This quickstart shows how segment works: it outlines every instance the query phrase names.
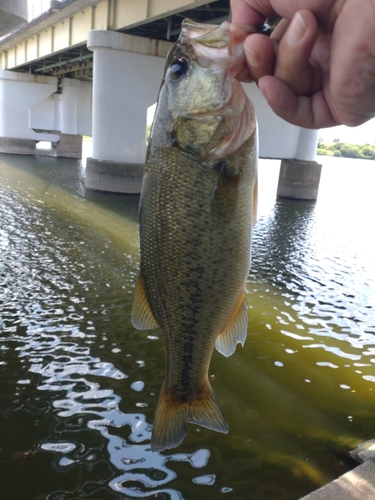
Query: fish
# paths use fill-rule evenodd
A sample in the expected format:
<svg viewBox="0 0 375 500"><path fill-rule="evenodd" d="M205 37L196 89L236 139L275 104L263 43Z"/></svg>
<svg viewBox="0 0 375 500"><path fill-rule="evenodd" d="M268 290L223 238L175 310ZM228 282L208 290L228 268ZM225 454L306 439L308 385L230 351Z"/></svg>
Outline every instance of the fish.
<svg viewBox="0 0 375 500"><path fill-rule="evenodd" d="M200 24L187 19L182 23L180 36L168 55L149 140L139 206L140 240L140 271L135 286L131 317L132 325L140 331L162 327L166 356L166 373L156 409L151 440L151 451L161 451L176 447L184 440L190 422L222 433L228 433L228 425L210 384L208 370L214 347L226 357L234 353L237 343L244 344L247 333L248 316L246 297L246 280L249 272L252 228L256 218L257 192L257 126L254 108L236 77L245 64L243 42L249 31L226 22L219 25Z"/></svg>

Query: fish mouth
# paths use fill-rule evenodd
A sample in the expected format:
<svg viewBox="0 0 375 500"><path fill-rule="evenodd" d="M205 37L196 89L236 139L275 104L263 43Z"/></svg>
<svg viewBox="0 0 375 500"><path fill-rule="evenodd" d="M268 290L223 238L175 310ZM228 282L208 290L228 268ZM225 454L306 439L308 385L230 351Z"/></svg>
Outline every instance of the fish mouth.
<svg viewBox="0 0 375 500"><path fill-rule="evenodd" d="M248 35L259 31L259 28L255 26L234 24L225 21L219 25L209 25L195 22L189 19L185 19L182 23L180 39L189 43L192 47L195 55L202 65L208 65L213 61L220 61L226 68L233 77L239 74L246 66L246 59L243 46L243 43Z"/></svg>
<svg viewBox="0 0 375 500"><path fill-rule="evenodd" d="M181 26L181 37L211 47L222 48L231 44L237 44L242 43L249 34L259 32L259 27L254 25L246 25L231 23L225 21L219 25L210 25L196 22L189 19L184 19Z"/></svg>

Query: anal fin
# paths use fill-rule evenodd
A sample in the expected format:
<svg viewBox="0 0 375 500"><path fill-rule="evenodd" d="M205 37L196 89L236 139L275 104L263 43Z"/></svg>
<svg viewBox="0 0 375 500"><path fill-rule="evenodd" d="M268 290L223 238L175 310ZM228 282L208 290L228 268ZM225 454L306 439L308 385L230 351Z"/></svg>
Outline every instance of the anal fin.
<svg viewBox="0 0 375 500"><path fill-rule="evenodd" d="M151 310L145 291L143 278L140 273L136 282L134 295L131 316L131 321L134 327L140 330L145 330L154 329L160 327L154 316Z"/></svg>
<svg viewBox="0 0 375 500"><path fill-rule="evenodd" d="M215 345L216 349L222 354L227 357L233 354L236 348L237 343L239 343L243 346L246 339L247 333L248 318L247 311L247 303L245 293L245 287L240 296L239 300L227 325L217 338Z"/></svg>

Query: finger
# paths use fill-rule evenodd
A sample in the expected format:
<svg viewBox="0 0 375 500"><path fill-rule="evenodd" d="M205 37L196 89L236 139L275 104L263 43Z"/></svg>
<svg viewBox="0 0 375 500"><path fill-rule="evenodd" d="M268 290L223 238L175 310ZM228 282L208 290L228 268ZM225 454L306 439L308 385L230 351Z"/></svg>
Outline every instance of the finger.
<svg viewBox="0 0 375 500"><path fill-rule="evenodd" d="M311 96L297 96L287 84L273 76L264 76L259 80L258 85L262 93L270 106L277 115L292 124L307 128L316 129L329 127L338 125L332 114L325 98L322 90L315 93Z"/></svg>
<svg viewBox="0 0 375 500"><path fill-rule="evenodd" d="M283 17L278 23L270 36L270 37L273 41L276 47L277 46L278 46L287 29L290 24L290 20L284 19Z"/></svg>
<svg viewBox="0 0 375 500"><path fill-rule="evenodd" d="M270 7L260 4L259 11L250 5L251 2L246 2L246 0L231 0L230 4L231 6L231 22L235 23L244 24L250 24L259 25L264 24L266 18L276 14L274 12Z"/></svg>
<svg viewBox="0 0 375 500"><path fill-rule="evenodd" d="M313 83L316 88L315 74L318 68L311 63L310 56L318 35L318 25L315 16L309 10L301 10L296 13L283 35L282 31L287 25L283 24L279 33L274 33L274 38L279 40L274 76L285 82L296 95L310 95Z"/></svg>
<svg viewBox="0 0 375 500"><path fill-rule="evenodd" d="M244 47L247 64L247 69L236 77L242 81L257 81L261 76L273 74L274 70L275 56L275 48L270 38L259 34L252 34L245 39Z"/></svg>
<svg viewBox="0 0 375 500"><path fill-rule="evenodd" d="M356 126L361 124L375 116L375 53L374 36L375 12L374 5L364 3L358 11L358 6L354 0L346 4L336 24L332 39L331 76L330 87L332 94L332 107L334 115L340 122L350 126Z"/></svg>

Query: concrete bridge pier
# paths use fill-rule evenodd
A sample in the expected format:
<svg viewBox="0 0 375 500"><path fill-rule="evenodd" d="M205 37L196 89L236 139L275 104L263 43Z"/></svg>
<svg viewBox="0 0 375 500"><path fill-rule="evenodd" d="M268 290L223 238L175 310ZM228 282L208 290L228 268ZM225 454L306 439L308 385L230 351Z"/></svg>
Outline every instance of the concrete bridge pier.
<svg viewBox="0 0 375 500"><path fill-rule="evenodd" d="M92 136L92 83L67 78L63 78L61 82L61 110L59 114L60 121L58 129L60 138L57 144L52 144L56 149L56 156L61 157L78 158L82 158L82 135Z"/></svg>
<svg viewBox="0 0 375 500"><path fill-rule="evenodd" d="M281 197L310 200L316 200L318 195L322 165L315 161L317 143L318 139L318 130L313 130L301 128L297 145L296 155L295 159L283 159L280 168L279 179L277 191L277 195Z"/></svg>
<svg viewBox="0 0 375 500"><path fill-rule="evenodd" d="M35 154L36 150L36 142L41 141L59 141L59 136L46 133L38 133L33 130L30 125L30 109L35 105L43 101L56 91L57 87L57 78L39 75L35 75L3 70L0 73L0 152L19 154ZM49 127L43 127L44 131Z"/></svg>
<svg viewBox="0 0 375 500"><path fill-rule="evenodd" d="M33 130L48 130L52 135L46 140L51 142L52 150L43 151L42 155L61 157L78 158L82 158L82 135L91 135L92 107L92 83L67 78L63 78L60 83L58 92L51 95L43 101L38 103L31 108L30 113L30 125Z"/></svg>
<svg viewBox="0 0 375 500"><path fill-rule="evenodd" d="M261 158L270 158L281 159L280 174L277 195L283 197L302 199L316 199L319 186L321 167L315 160L318 135L318 131L298 127L286 122L274 113L256 85L252 84L243 84L245 91L254 104L258 121L259 135L259 154Z"/></svg>
<svg viewBox="0 0 375 500"><path fill-rule="evenodd" d="M65 78L60 83L58 90L58 78L4 70L0 72L0 152L4 153L33 155L37 154L36 143L40 141L52 142L52 150L43 151L43 155L82 158L82 135L91 135L91 101L92 87L91 83Z"/></svg>
<svg viewBox="0 0 375 500"><path fill-rule="evenodd" d="M165 62L165 57L170 45L165 42L158 42L154 40L131 37L119 32L95 30L89 32L88 48L94 52L93 77L93 89L92 158L87 158L85 184L88 189L124 193L139 193L143 176L146 148L147 108L156 102Z"/></svg>

